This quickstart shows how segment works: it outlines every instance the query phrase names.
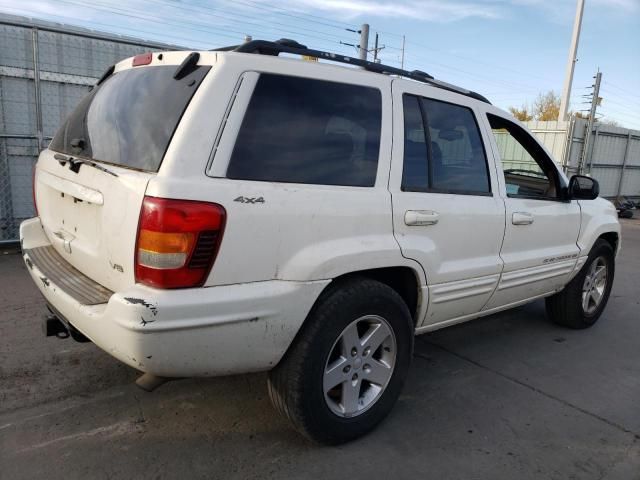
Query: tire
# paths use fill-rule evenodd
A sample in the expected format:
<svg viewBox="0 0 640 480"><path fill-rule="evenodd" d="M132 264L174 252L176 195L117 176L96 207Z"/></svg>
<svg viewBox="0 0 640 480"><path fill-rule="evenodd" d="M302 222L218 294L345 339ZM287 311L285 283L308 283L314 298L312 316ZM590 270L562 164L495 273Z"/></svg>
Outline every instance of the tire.
<svg viewBox="0 0 640 480"><path fill-rule="evenodd" d="M367 433L386 417L397 400L407 375L413 352L414 326L408 307L398 293L384 284L362 276L338 282L321 295L290 348L278 365L269 373L268 382L269 395L276 410L289 419L297 430L316 442L333 445L350 441ZM384 335L384 340L375 351L370 351ZM354 332L358 334L361 343L352 342ZM375 330L370 346L365 339ZM337 381L336 387L329 389L330 385ZM369 382L369 377L379 383ZM354 345L357 351L352 357Z"/></svg>
<svg viewBox="0 0 640 480"><path fill-rule="evenodd" d="M606 306L612 287L615 271L614 252L610 243L602 239L598 239L591 250L584 266L580 271L562 291L546 299L546 308L548 316L557 324L574 329L582 329L590 327L596 323ZM587 281L587 277L591 275L602 266L606 267L604 284L599 280L595 281L591 280ZM594 290L601 295L596 305L593 297L589 299L585 306L585 287L589 291ZM602 285L601 292L597 284Z"/></svg>

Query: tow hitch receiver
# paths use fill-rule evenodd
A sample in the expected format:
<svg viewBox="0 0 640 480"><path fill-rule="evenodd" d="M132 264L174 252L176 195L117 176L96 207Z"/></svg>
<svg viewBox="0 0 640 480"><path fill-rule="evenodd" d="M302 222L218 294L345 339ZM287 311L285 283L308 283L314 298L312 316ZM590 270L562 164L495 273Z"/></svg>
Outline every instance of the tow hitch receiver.
<svg viewBox="0 0 640 480"><path fill-rule="evenodd" d="M48 337L54 336L60 339L65 339L71 336L76 341L82 343L89 342L90 340L70 324L63 320L55 314L51 313L44 316L42 323L42 330L45 336Z"/></svg>
<svg viewBox="0 0 640 480"><path fill-rule="evenodd" d="M44 316L42 323L42 328L43 332L46 337L55 336L62 339L67 338L70 336L69 332L65 325L55 316L50 314Z"/></svg>

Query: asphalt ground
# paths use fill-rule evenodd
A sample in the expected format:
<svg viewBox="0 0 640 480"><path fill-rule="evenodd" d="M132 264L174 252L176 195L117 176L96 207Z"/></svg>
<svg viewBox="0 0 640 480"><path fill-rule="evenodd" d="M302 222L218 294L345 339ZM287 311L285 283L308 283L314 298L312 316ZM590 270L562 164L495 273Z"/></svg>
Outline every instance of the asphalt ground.
<svg viewBox="0 0 640 480"><path fill-rule="evenodd" d="M570 331L547 321L543 301L416 338L415 356L404 392L392 413L371 435L340 447L320 447L301 437L272 409L266 391L266 374L258 374L221 378L180 380L169 383L149 394L133 385L138 373L92 345L44 337L39 328L45 305L16 251L0 254L0 479L222 478L227 479L263 478L418 479L640 479L640 220L623 221L623 247L609 304L599 322L587 331Z"/></svg>

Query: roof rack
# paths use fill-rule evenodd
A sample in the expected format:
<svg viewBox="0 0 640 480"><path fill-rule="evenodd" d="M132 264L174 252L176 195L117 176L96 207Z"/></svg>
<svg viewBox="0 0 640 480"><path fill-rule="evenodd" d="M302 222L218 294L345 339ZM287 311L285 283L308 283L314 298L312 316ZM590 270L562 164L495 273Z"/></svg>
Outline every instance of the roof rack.
<svg viewBox="0 0 640 480"><path fill-rule="evenodd" d="M477 93L436 79L432 76L420 70L410 71L382 64L334 53L311 49L291 39L282 39L275 41L253 40L243 44L212 49L212 51L225 51L277 56L281 53L287 53L308 56L335 62L357 66L371 72L396 75L414 80L479 100L486 103L491 104L488 99Z"/></svg>

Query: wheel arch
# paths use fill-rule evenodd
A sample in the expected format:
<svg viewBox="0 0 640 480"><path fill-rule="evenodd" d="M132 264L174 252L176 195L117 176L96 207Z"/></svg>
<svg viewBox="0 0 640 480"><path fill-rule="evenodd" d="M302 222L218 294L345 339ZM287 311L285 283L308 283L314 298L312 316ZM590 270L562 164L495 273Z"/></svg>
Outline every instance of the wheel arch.
<svg viewBox="0 0 640 480"><path fill-rule="evenodd" d="M367 278L375 280L387 285L397 292L406 304L412 316L414 327L418 327L425 314L428 302L426 285L422 281L422 273L408 266L393 266L353 271L339 275L326 285L316 299L280 361L287 357L288 352L297 341L308 321L322 299L343 284L355 278Z"/></svg>
<svg viewBox="0 0 640 480"><path fill-rule="evenodd" d="M352 272L342 275L334 279L325 289L334 288L344 281L358 276L372 279L380 282L388 286L398 293L406 304L410 312L415 326L420 322L422 308L426 302L426 289L421 288L421 278L418 272L407 266L397 266L395 267L388 267L376 268Z"/></svg>
<svg viewBox="0 0 640 480"><path fill-rule="evenodd" d="M619 233L611 231L607 232L601 234L598 238L607 241L611 246L615 254L617 254L619 246L619 242L620 238Z"/></svg>

